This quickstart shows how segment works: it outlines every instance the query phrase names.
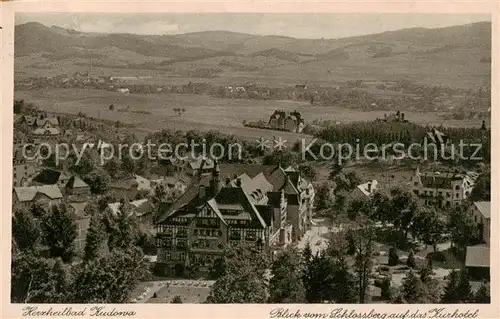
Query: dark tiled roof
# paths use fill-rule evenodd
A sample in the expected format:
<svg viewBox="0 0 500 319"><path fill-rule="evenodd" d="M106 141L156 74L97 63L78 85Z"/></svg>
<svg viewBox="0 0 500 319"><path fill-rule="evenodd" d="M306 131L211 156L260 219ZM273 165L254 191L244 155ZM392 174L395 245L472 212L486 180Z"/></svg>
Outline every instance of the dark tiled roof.
<svg viewBox="0 0 500 319"><path fill-rule="evenodd" d="M222 187L220 192L216 195L211 205L227 205L238 204L243 206L244 210L252 214L252 220L260 220L259 224L265 223L255 207L256 203L279 207L280 195L279 191L284 190L287 195L287 199L291 205L298 205L298 192L296 188L293 184L292 180L299 180L298 175L293 172L288 179L286 173L281 167L273 165L224 164L220 166L220 176L221 182L228 178L231 181L229 185ZM208 173L196 177L189 186L181 197L169 207L160 206L158 223L162 223L169 217L185 216L188 214L194 216L198 211L201 205L204 205L211 198L199 198L200 185L206 187L205 192L207 195L210 191L210 182L212 178L212 174ZM269 203L263 203L256 199L270 193ZM240 178L241 183L241 187L236 187L236 178Z"/></svg>
<svg viewBox="0 0 500 319"><path fill-rule="evenodd" d="M66 187L73 188L84 188L89 186L82 180L82 179L77 176L72 176L66 185Z"/></svg>
<svg viewBox="0 0 500 319"><path fill-rule="evenodd" d="M43 169L38 175L33 178L33 182L42 183L40 184L50 185L57 184L61 177L63 178L68 176L63 172L51 169Z"/></svg>

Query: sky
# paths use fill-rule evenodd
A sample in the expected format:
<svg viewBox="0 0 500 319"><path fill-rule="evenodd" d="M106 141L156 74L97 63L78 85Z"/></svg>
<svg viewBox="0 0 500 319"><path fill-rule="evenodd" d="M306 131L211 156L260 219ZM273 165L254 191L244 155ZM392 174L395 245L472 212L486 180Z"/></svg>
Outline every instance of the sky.
<svg viewBox="0 0 500 319"><path fill-rule="evenodd" d="M491 16L487 14L368 14L303 13L169 13L147 13L136 14L113 13L16 13L16 25L28 22L39 22L48 26L53 25L84 32L151 34L175 34L205 31L223 30L260 35L272 35L287 36L297 38L322 38L329 39L377 33L413 27L435 28L466 24L484 21L491 21Z"/></svg>

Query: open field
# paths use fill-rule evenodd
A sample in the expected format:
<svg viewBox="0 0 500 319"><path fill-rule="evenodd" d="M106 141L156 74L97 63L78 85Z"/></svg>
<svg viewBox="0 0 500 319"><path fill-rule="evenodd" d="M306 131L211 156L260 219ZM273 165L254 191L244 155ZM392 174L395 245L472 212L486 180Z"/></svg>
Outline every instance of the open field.
<svg viewBox="0 0 500 319"><path fill-rule="evenodd" d="M226 134L233 134L244 139L255 139L262 136L269 138L279 135L291 142L300 138L301 134L264 130L245 127L241 124L243 120L252 121L263 120L267 121L275 109L283 109L289 111L298 110L309 124L316 119L336 121L343 123L347 123L355 121L371 121L378 117L383 118L385 111L373 111L365 112L357 110L332 107L312 106L305 102L289 101L278 101L270 100L266 101L235 99L221 99L204 95L172 94L134 94L126 95L121 93L101 90L79 89L46 89L33 91L15 91L15 99L23 99L36 105L50 112L57 112L74 114L82 112L89 116L97 117L110 120L118 120L122 122L135 125L138 131L151 132L166 128L180 130L209 130L214 129ZM444 120L439 117L439 113L430 112L426 113L407 111L404 116L410 121L418 124L469 127L479 127L481 123L477 120ZM175 115L173 108L183 108L187 111L181 116ZM109 110L110 103L116 107L114 111ZM145 111L145 113L136 113L132 111Z"/></svg>

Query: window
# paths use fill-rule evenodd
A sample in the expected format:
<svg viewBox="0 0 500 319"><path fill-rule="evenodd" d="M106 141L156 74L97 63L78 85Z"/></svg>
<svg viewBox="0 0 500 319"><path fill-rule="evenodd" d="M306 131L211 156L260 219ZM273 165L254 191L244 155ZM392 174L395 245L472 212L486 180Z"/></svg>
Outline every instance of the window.
<svg viewBox="0 0 500 319"><path fill-rule="evenodd" d="M455 190L460 190L460 186L458 185L456 185L455 188Z"/></svg>
<svg viewBox="0 0 500 319"><path fill-rule="evenodd" d="M456 193L456 197L458 200L459 196L459 193Z"/></svg>
<svg viewBox="0 0 500 319"><path fill-rule="evenodd" d="M198 229L194 229L194 235L197 236L198 234Z"/></svg>

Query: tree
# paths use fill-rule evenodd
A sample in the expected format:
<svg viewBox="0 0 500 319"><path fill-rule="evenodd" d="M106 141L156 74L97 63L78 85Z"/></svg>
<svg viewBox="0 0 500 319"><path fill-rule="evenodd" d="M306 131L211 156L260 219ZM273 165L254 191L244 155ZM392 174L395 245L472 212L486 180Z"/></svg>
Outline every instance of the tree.
<svg viewBox="0 0 500 319"><path fill-rule="evenodd" d="M471 198L470 196L471 201L491 201L491 172L489 168L485 168L484 170L478 177L471 192Z"/></svg>
<svg viewBox="0 0 500 319"><path fill-rule="evenodd" d="M224 272L216 281L213 286L207 299L207 303L265 303L268 299L266 272L269 263L265 254L262 253L247 245L227 249L224 254Z"/></svg>
<svg viewBox="0 0 500 319"><path fill-rule="evenodd" d="M491 302L490 293L490 287L489 283L485 282L483 282L479 287L475 294L474 293L473 303L489 304Z"/></svg>
<svg viewBox="0 0 500 319"><path fill-rule="evenodd" d="M298 169L301 175L307 178L311 181L315 180L316 176L316 172L314 168L311 164L307 163L304 163L299 165Z"/></svg>
<svg viewBox="0 0 500 319"><path fill-rule="evenodd" d="M420 280L415 274L411 269L403 279L403 281L400 294L401 292L402 299L404 299L405 303L415 304L416 303L425 303L426 292L424 286Z"/></svg>
<svg viewBox="0 0 500 319"><path fill-rule="evenodd" d="M463 268L459 273L459 278L458 283L456 288L456 292L459 302L463 303L467 303L470 302L473 297L473 294L471 290L471 286L469 280L468 272L467 272L466 268Z"/></svg>
<svg viewBox="0 0 500 319"><path fill-rule="evenodd" d="M140 281L145 279L149 274L147 265L145 264L144 255L140 248L134 247L124 249L115 249L108 255L100 257L90 262L82 264L74 269L72 274L74 279L71 284L70 290L73 295L73 303L123 303L127 301L132 291Z"/></svg>
<svg viewBox="0 0 500 319"><path fill-rule="evenodd" d="M310 303L321 303L325 301L331 301L335 300L335 290L336 290L334 278L335 265L333 259L325 254L315 254L307 265L304 273L303 280L304 286L306 290L306 300Z"/></svg>
<svg viewBox="0 0 500 319"><path fill-rule="evenodd" d="M413 193L406 189L398 187L391 189L391 211L397 213L397 217L394 221L394 226L398 228L401 234L401 239L406 240L408 232L414 218L418 213L421 208L420 207Z"/></svg>
<svg viewBox="0 0 500 319"><path fill-rule="evenodd" d="M271 268L270 291L270 303L303 303L305 300L305 289L301 279L300 265L301 263L299 252L293 249L287 249L278 255L272 264Z"/></svg>
<svg viewBox="0 0 500 319"><path fill-rule="evenodd" d="M413 249L412 251L411 249L407 259L407 266L411 268L415 268L416 265L415 260Z"/></svg>
<svg viewBox="0 0 500 319"><path fill-rule="evenodd" d="M344 212L347 200L346 196L341 194L338 194L335 199L333 206L333 208L336 214L340 214Z"/></svg>
<svg viewBox="0 0 500 319"><path fill-rule="evenodd" d="M71 301L71 295L67 291L67 270L60 260L52 260L35 255L32 250L13 255L12 259L11 284L11 301L17 303L58 303Z"/></svg>
<svg viewBox="0 0 500 319"><path fill-rule="evenodd" d="M335 194L342 192L347 192L347 193L351 191L361 183L361 180L354 171L350 171L352 172L337 174L333 179L336 185L335 192Z"/></svg>
<svg viewBox="0 0 500 319"><path fill-rule="evenodd" d="M382 298L387 300L391 300L392 296L391 284L391 280L387 277L386 277L382 280L381 285L381 296Z"/></svg>
<svg viewBox="0 0 500 319"><path fill-rule="evenodd" d="M47 210L45 206L41 203L37 201L35 201L31 206L29 212L35 218L40 218L46 214Z"/></svg>
<svg viewBox="0 0 500 319"><path fill-rule="evenodd" d="M67 262L71 260L74 254L74 248L73 243L77 236L76 229L72 214L69 211L66 204L53 205L48 213L42 217L41 223L42 235L44 242L49 248L50 255L54 258L61 257L63 261Z"/></svg>
<svg viewBox="0 0 500 319"><path fill-rule="evenodd" d="M433 272L432 268L428 263L426 266L421 268L419 272L420 278L421 280L424 284L428 282L432 279Z"/></svg>
<svg viewBox="0 0 500 319"><path fill-rule="evenodd" d="M326 183L323 183L317 190L315 196L315 205L318 210L324 210L330 208L333 204L333 200L334 202L333 196L332 189L330 185Z"/></svg>
<svg viewBox="0 0 500 319"><path fill-rule="evenodd" d="M467 246L473 243L473 241L477 236L477 226L474 221L473 216L470 210L470 203L466 202L463 202L458 205L452 207L451 209L448 228L450 229L452 242L457 245L460 252L464 253Z"/></svg>
<svg viewBox="0 0 500 319"><path fill-rule="evenodd" d="M183 302L181 296L177 295L173 298L173 299L171 303L173 303L182 304Z"/></svg>
<svg viewBox="0 0 500 319"><path fill-rule="evenodd" d="M350 220L354 220L359 216L364 214L368 212L368 204L369 204L366 200L362 199L355 199L351 201L350 200L347 210L347 215Z"/></svg>
<svg viewBox="0 0 500 319"><path fill-rule="evenodd" d="M24 250L33 249L37 243L40 236L40 232L38 227L32 217L30 213L23 209L17 209L12 218L12 235L17 245L17 249Z"/></svg>
<svg viewBox="0 0 500 319"><path fill-rule="evenodd" d="M369 281L371 273L372 263L373 248L375 236L374 231L370 225L363 225L353 233L355 250L354 254L355 260L354 269L357 277L358 285L359 303L365 303L368 293Z"/></svg>
<svg viewBox="0 0 500 319"><path fill-rule="evenodd" d="M399 257L397 251L398 250L394 247L391 247L390 251L389 249L389 256L388 265L391 266L395 266L399 264L400 262Z"/></svg>
<svg viewBox="0 0 500 319"><path fill-rule="evenodd" d="M83 180L89 185L90 189L90 191L94 194L104 194L106 191L111 180L109 176L104 170L100 169L97 169L92 171L83 177Z"/></svg>
<svg viewBox="0 0 500 319"><path fill-rule="evenodd" d="M426 208L419 211L413 220L411 227L416 236L422 240L425 243L433 246L434 253L437 251L437 244L441 243L443 239L443 234L445 231L445 224L438 214L435 209L430 209Z"/></svg>
<svg viewBox="0 0 500 319"><path fill-rule="evenodd" d="M453 269L449 274L447 277L447 283L444 289L444 292L441 299L442 303L452 304L453 303L458 303L460 298L457 291L457 287L460 279L460 275L457 271Z"/></svg>
<svg viewBox="0 0 500 319"><path fill-rule="evenodd" d="M105 219L105 224L108 230L108 245L110 250L117 249L124 249L131 248L135 243L138 238L138 225L129 203L122 200L117 213L108 212Z"/></svg>
<svg viewBox="0 0 500 319"><path fill-rule="evenodd" d="M90 223L86 238L86 244L84 250L84 260L86 261L95 260L97 257L103 241L105 237L104 226L101 220L99 215L95 214L91 216Z"/></svg>

